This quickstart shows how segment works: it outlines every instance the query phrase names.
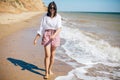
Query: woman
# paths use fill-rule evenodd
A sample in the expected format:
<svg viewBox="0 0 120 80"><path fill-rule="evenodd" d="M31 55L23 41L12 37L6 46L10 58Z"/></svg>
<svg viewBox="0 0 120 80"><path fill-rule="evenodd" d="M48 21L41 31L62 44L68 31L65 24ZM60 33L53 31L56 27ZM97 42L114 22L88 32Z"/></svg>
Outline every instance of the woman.
<svg viewBox="0 0 120 80"><path fill-rule="evenodd" d="M36 45L37 41L40 36L42 36L42 43L40 44L44 45L45 55L44 62L45 66L45 70L46 70L44 78L48 78L49 76L49 75L53 74L52 69L51 71L54 62L54 58L56 49L60 44L60 39L59 34L61 30L62 25L61 24L61 17L58 13L57 15L57 7L55 3L56 2L51 2L48 7L48 11L47 14L44 15L41 21L40 29L37 31L37 34L34 40L34 45Z"/></svg>

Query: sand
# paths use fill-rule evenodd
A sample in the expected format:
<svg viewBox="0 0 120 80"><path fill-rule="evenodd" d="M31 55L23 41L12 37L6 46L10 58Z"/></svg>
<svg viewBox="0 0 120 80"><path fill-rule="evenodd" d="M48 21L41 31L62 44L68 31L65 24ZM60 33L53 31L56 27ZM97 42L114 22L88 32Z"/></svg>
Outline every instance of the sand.
<svg viewBox="0 0 120 80"><path fill-rule="evenodd" d="M31 19L35 16L40 15L38 14L43 14L43 11L42 13L40 12L25 12L27 13L17 14L12 14L4 13L0 13L0 40L3 36L4 37L12 33L27 27L33 27L30 25L34 24L36 24L36 21L35 21ZM32 22L33 23L28 22L30 21L32 20ZM38 19L40 18L39 16ZM35 26L37 25L33 25Z"/></svg>
<svg viewBox="0 0 120 80"><path fill-rule="evenodd" d="M18 22L14 22L14 20L13 19L13 23L8 23L10 22L9 19L7 24L7 22L4 24L0 24L0 80L44 80L43 77L45 72L44 65L44 51L43 46L40 45L40 43L41 39L39 39L37 46L34 46L33 43L34 38L36 34L36 31L39 27L39 25L41 14L33 15L26 20L26 19L19 20ZM54 80L57 76L61 76L66 74L73 68L63 62L56 60L55 61L55 65L54 63L53 69L54 75L53 75L47 80ZM15 17L14 19L16 19Z"/></svg>
<svg viewBox="0 0 120 80"><path fill-rule="evenodd" d="M35 15L42 13L44 12L23 12L20 14L16 14L4 13L0 13L0 24L9 24L19 22L30 18L34 16Z"/></svg>
<svg viewBox="0 0 120 80"><path fill-rule="evenodd" d="M111 80L120 80L119 74L115 73L118 72L120 71L120 66L115 66L117 67L109 66L101 63L97 63L99 64L96 64L92 67L87 69L87 73L85 73L85 75L95 77L106 77L110 79ZM117 72L115 72L115 71L116 71ZM114 75L113 76L113 74L114 74Z"/></svg>

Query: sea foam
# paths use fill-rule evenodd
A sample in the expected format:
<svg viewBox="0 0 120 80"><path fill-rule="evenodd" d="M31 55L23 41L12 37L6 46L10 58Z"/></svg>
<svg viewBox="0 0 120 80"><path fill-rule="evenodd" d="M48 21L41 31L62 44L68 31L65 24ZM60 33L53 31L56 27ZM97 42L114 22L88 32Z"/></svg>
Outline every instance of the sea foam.
<svg viewBox="0 0 120 80"><path fill-rule="evenodd" d="M86 74L88 69L94 67L94 65L98 64L102 64L113 67L120 66L120 48L118 47L114 47L109 44L109 43L102 39L97 40L89 36L85 35L86 32L84 30L84 32L74 26L73 26L74 24L70 25L72 24L66 23L70 20L67 19L63 21L63 26L61 34L61 39L62 37L65 41L65 43L58 48L57 53L56 59L58 59L68 64L73 67L73 71L72 69L69 73L68 71L68 75L64 76L60 76L55 79L56 80L78 80L82 79L87 80L112 80L109 77L105 76L98 76L96 77L92 76L88 76L84 74ZM114 71L113 73L109 73L113 76L120 76L119 71ZM104 73L106 75L110 74L107 72L102 71L98 73ZM84 66L79 66L80 64L84 64ZM80 26L76 24L75 24L76 26ZM91 33L91 35L95 35L93 34ZM96 25L95 23L94 27ZM76 22L72 22L74 23ZM72 63L71 61L72 59ZM64 50L61 50L62 49Z"/></svg>

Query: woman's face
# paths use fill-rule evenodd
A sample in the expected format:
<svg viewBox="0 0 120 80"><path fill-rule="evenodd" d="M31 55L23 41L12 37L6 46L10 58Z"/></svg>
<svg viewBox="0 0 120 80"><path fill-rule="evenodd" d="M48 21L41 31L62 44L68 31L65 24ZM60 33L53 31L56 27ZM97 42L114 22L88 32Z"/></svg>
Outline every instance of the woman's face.
<svg viewBox="0 0 120 80"><path fill-rule="evenodd" d="M51 15L52 14L56 13L55 12L55 7L52 5L50 8Z"/></svg>

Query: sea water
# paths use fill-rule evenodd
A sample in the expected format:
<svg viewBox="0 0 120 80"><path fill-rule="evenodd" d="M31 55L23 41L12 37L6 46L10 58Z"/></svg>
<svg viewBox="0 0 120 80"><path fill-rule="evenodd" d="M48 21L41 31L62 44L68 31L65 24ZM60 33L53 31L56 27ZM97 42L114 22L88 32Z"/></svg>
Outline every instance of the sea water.
<svg viewBox="0 0 120 80"><path fill-rule="evenodd" d="M62 13L58 13L62 16L62 24L63 26L61 34L61 45L57 50L56 59L60 60L68 64L74 68L66 75L64 76L58 76L55 80L97 80L112 80L116 79L116 80L120 79L120 37L120 14L104 13L89 13L71 12L60 12ZM99 67L99 64L105 65L102 67L105 68L104 66L108 66L113 68L111 72L102 70L95 71L98 72L100 74L105 74L101 76L100 76L95 73L92 74L95 74L91 76L85 74L88 73L88 69L96 66L97 64ZM117 67L117 70L115 70L115 67ZM112 78L109 77L112 76ZM96 75L98 76L93 76Z"/></svg>

